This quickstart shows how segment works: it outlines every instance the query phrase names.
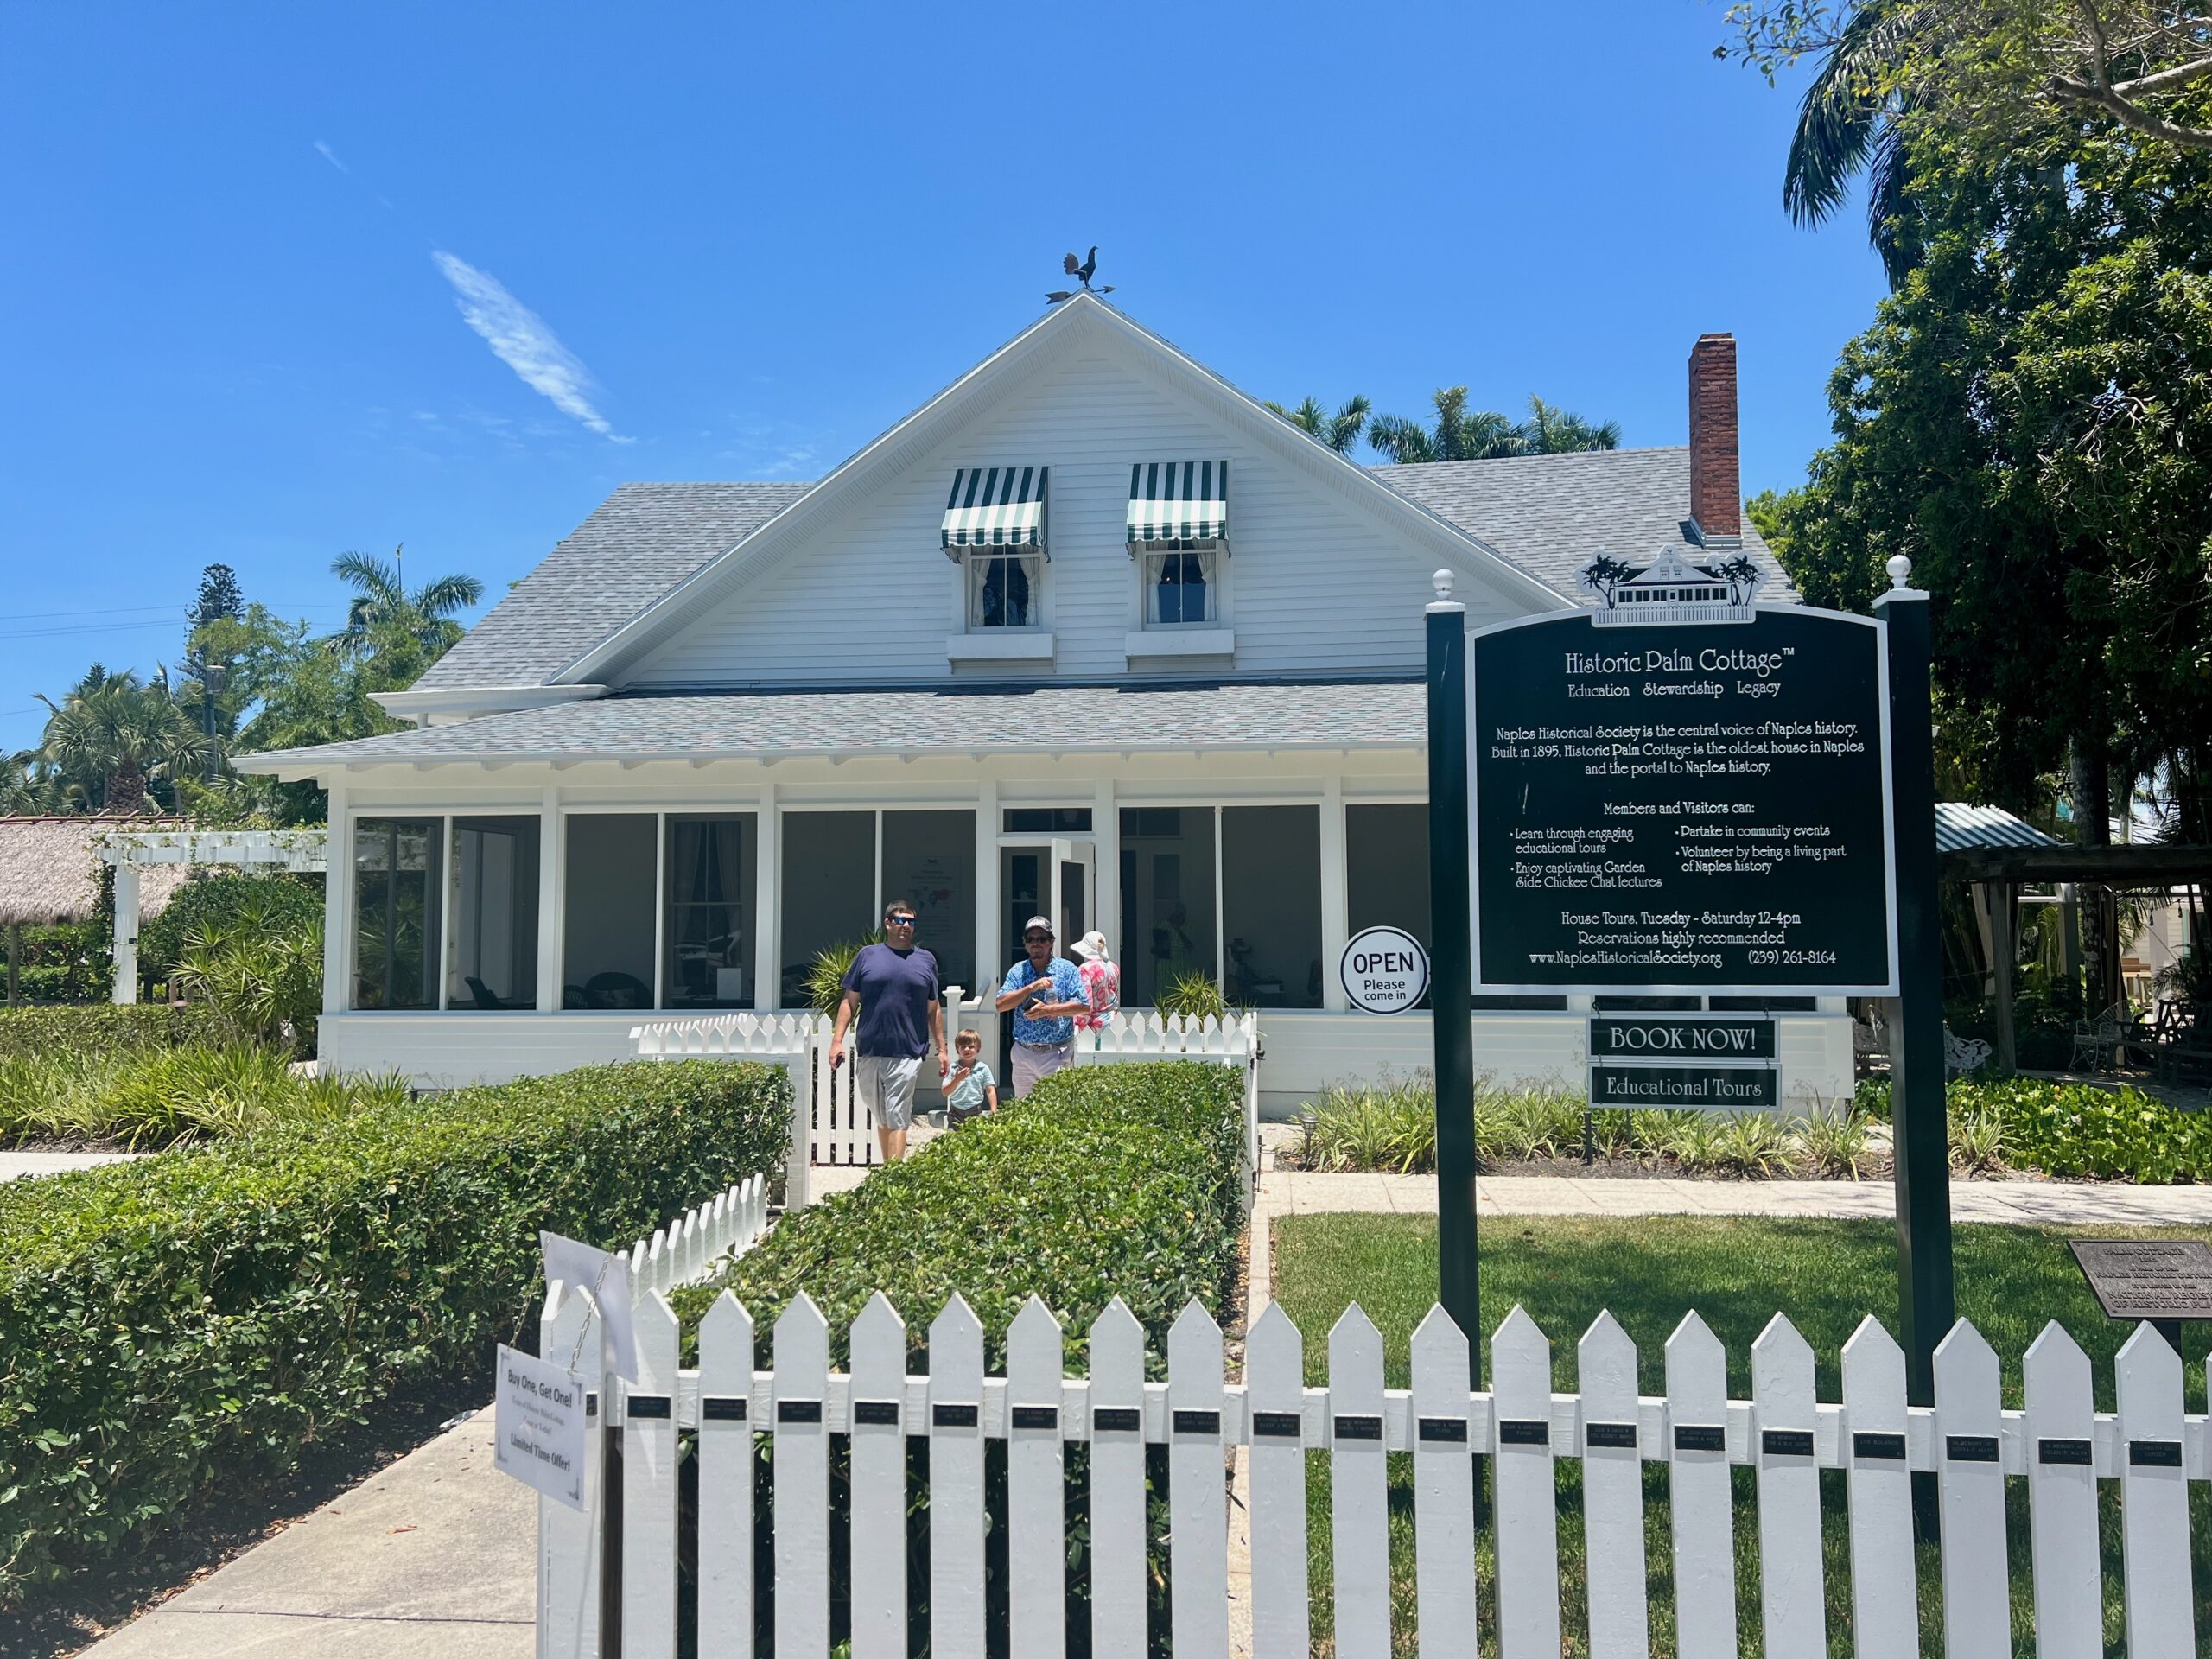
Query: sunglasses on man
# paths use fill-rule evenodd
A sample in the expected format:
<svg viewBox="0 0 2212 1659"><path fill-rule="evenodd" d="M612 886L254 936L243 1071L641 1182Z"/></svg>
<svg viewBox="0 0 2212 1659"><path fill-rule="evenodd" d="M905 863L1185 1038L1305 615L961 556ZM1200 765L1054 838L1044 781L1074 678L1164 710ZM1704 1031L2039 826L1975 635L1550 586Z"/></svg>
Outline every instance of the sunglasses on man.
<svg viewBox="0 0 2212 1659"><path fill-rule="evenodd" d="M895 913L885 918L887 925L910 927L916 925L917 918L913 914Z"/></svg>
<svg viewBox="0 0 2212 1659"><path fill-rule="evenodd" d="M1039 932L1031 932L1024 936L1024 943L1051 943L1054 938L1052 934Z"/></svg>

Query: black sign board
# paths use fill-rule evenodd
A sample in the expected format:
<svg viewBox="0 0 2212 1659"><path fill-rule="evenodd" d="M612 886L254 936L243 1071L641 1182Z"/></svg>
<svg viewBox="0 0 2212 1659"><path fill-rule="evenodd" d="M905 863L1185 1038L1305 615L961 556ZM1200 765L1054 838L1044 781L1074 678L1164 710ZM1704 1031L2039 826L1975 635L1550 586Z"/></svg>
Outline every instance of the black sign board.
<svg viewBox="0 0 2212 1659"><path fill-rule="evenodd" d="M1772 1065L1678 1065L1593 1061L1590 1066L1589 1099L1592 1108L1737 1109L1774 1109L1781 1102L1779 1071Z"/></svg>
<svg viewBox="0 0 2212 1659"><path fill-rule="evenodd" d="M1709 1016L1667 1014L1603 1013L1592 1015L1589 1031L1590 1058L1683 1060L1775 1060L1777 1055L1775 1021L1768 1016Z"/></svg>
<svg viewBox="0 0 2212 1659"><path fill-rule="evenodd" d="M1879 626L1863 617L1781 605L1688 626L1619 621L1621 612L1555 613L1476 632L1468 679L1476 988L1488 992L1541 993L1765 991L1800 995L1895 995L1895 893L1886 734L1886 666Z"/></svg>
<svg viewBox="0 0 2212 1659"><path fill-rule="evenodd" d="M2212 1319L2212 1244L2194 1241L2112 1240L2069 1240L2069 1246L2108 1319L2134 1320Z"/></svg>

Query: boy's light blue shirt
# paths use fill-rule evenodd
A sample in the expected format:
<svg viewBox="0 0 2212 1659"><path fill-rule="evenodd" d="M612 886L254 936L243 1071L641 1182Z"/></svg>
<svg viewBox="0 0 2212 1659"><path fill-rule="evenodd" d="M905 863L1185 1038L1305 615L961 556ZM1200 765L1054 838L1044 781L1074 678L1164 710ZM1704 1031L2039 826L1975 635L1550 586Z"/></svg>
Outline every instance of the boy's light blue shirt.
<svg viewBox="0 0 2212 1659"><path fill-rule="evenodd" d="M995 1086L995 1079L988 1064L979 1058L964 1078L956 1084L947 1099L948 1110L963 1115L982 1111L988 1105L988 1091Z"/></svg>

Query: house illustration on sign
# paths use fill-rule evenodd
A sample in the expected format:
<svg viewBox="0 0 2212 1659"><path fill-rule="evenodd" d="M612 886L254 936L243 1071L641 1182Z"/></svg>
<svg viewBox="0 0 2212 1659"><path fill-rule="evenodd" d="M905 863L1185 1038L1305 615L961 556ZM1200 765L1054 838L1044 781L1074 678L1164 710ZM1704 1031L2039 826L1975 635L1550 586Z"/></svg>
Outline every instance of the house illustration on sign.
<svg viewBox="0 0 2212 1659"><path fill-rule="evenodd" d="M1592 626L1748 622L1754 618L1756 596L1766 573L1739 550L1707 565L1694 563L1672 549L1661 548L1652 563L1640 570L1605 553L1595 556L1577 572L1578 586L1599 596L1603 605L1592 614Z"/></svg>

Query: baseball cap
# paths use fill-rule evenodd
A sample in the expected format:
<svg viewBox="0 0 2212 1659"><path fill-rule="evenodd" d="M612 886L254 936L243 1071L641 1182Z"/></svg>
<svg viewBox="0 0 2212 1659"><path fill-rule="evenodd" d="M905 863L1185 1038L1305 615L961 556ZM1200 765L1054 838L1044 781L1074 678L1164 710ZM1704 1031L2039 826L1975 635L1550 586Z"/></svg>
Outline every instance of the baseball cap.
<svg viewBox="0 0 2212 1659"><path fill-rule="evenodd" d="M1033 915L1023 925L1021 931L1025 938L1031 931L1041 930L1049 935L1057 937L1053 924L1048 918L1039 915Z"/></svg>

